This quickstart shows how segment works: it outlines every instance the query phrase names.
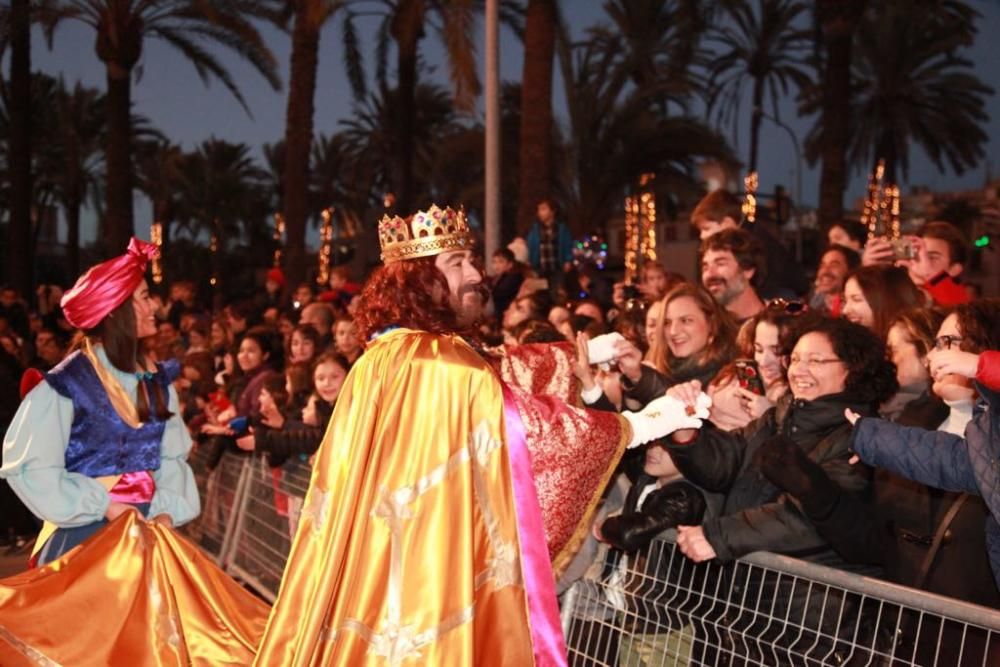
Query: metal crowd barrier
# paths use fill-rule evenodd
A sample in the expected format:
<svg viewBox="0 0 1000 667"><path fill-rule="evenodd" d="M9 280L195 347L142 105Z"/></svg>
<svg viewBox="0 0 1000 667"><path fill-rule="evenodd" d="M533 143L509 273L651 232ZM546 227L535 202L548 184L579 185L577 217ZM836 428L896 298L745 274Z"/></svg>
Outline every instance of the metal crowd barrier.
<svg viewBox="0 0 1000 667"><path fill-rule="evenodd" d="M591 570L591 575L573 584L562 599L563 624L571 665L639 667L669 665L868 665L882 667L938 665L970 666L1000 665L1000 612L859 575L769 553L756 553L725 566L714 562L696 564L684 557L674 544L672 531L622 562Z"/></svg>
<svg viewBox="0 0 1000 667"><path fill-rule="evenodd" d="M563 627L571 666L646 667L673 665L717 665L722 667L808 665L863 665L875 667L931 666L1000 666L1000 612L870 578L774 554L756 553L724 566L715 562L695 564L678 551L671 530L644 550L590 569L587 576L573 584L561 598ZM210 453L200 448L190 458L202 496L202 517L186 526L186 534L224 569L268 600L274 600L311 476L308 463L295 459L273 470L262 457L226 452L213 470L207 469Z"/></svg>

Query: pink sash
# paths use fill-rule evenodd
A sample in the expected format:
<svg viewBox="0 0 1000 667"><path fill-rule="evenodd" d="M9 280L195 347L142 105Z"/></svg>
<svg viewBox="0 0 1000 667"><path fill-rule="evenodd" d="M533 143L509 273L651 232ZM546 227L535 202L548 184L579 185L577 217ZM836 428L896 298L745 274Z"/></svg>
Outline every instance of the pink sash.
<svg viewBox="0 0 1000 667"><path fill-rule="evenodd" d="M521 562L528 607L530 628L536 667L561 667L567 665L566 650L561 626L553 576L540 507L534 484L530 455L526 445L525 432L513 395L507 387L503 385L504 411L519 535Z"/></svg>

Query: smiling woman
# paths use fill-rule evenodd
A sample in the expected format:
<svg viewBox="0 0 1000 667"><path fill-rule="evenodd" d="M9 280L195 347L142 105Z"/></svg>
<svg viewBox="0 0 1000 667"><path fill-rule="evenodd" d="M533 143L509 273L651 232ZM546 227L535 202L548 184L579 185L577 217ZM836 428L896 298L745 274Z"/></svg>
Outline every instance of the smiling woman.
<svg viewBox="0 0 1000 667"><path fill-rule="evenodd" d="M696 379L707 385L723 366L735 356L735 325L729 315L703 287L689 283L683 283L669 292L661 303L663 315L652 335L646 364L636 348L631 354L619 355L618 361L626 396L644 405L662 395L666 388L680 382Z"/></svg>

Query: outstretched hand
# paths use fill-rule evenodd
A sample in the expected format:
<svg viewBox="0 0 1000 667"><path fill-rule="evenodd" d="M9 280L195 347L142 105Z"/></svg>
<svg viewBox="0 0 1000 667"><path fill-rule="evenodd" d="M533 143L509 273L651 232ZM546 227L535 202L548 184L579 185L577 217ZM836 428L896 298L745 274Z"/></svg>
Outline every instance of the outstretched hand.
<svg viewBox="0 0 1000 667"><path fill-rule="evenodd" d="M714 549L707 539L704 534L704 530L702 526L677 526L677 544L682 553L694 562L701 562L714 559L718 556Z"/></svg>

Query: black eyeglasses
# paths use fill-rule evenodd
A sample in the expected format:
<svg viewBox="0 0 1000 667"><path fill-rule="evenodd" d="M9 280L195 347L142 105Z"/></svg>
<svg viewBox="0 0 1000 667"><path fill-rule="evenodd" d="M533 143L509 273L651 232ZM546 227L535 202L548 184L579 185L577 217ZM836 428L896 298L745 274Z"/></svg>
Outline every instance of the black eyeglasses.
<svg viewBox="0 0 1000 667"><path fill-rule="evenodd" d="M962 342L962 338L958 336L946 335L941 335L936 338L934 342L934 348L937 350L951 350L953 345L957 348L958 344Z"/></svg>
<svg viewBox="0 0 1000 667"><path fill-rule="evenodd" d="M778 312L790 315L798 315L807 311L809 307L805 301L798 299L785 299L780 297L768 300L765 304L766 309L773 312Z"/></svg>

